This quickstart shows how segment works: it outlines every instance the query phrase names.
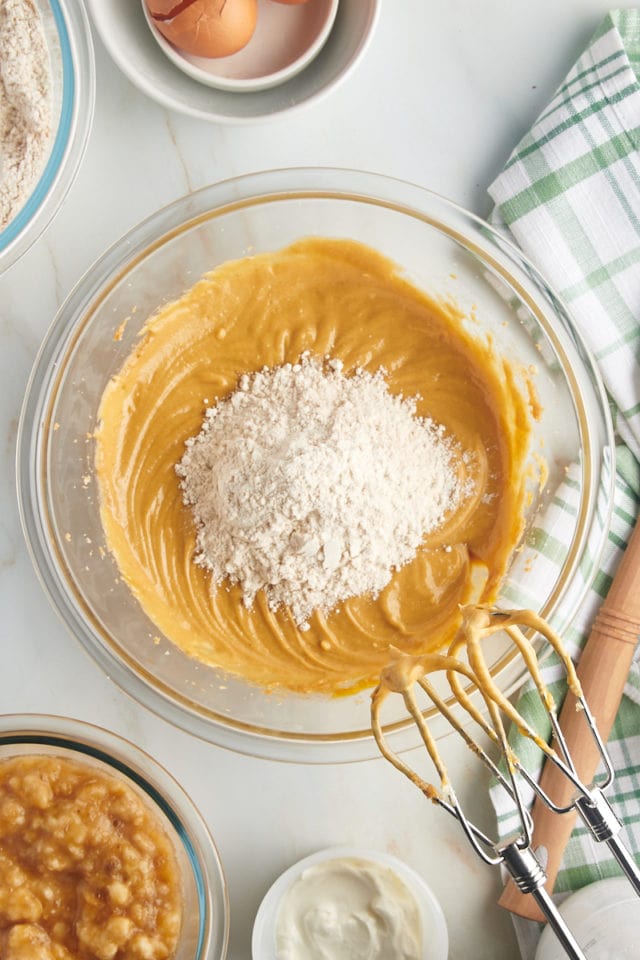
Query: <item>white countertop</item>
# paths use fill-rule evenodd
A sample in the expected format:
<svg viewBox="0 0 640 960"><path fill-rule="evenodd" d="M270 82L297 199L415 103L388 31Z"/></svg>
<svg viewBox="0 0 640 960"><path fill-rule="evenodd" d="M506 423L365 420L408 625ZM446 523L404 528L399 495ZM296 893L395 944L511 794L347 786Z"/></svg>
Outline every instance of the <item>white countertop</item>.
<svg viewBox="0 0 640 960"><path fill-rule="evenodd" d="M433 806L382 760L335 766L286 765L235 755L175 730L124 695L89 658L59 623L32 569L20 527L15 493L14 458L16 426L29 370L47 326L72 286L103 250L143 217L182 194L215 180L267 168L306 165L346 166L392 175L431 188L483 216L489 211L486 189L523 133L542 109L609 8L603 0L384 0L368 53L345 84L293 116L242 126L216 125L168 112L141 94L116 69L96 37L97 99L93 130L80 174L56 219L31 250L0 279L0 406L3 453L0 470L0 598L4 657L0 683L1 712L61 713L101 724L135 741L168 768L194 798L216 839L227 877L231 909L229 960L249 960L252 923L261 898L275 877L293 861L321 847L340 844L375 847L400 857L424 876L441 902L449 924L452 960L502 960L519 956L509 916L496 905L500 887L498 873L475 859L455 822ZM453 781L472 815L491 826L489 802L473 788L472 763L456 739L449 738L447 753Z"/></svg>

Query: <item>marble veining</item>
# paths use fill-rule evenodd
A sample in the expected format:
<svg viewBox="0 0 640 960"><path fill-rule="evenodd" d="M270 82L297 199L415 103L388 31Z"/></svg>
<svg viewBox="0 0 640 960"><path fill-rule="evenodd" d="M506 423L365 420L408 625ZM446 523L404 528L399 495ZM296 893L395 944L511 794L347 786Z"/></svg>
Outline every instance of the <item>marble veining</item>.
<svg viewBox="0 0 640 960"><path fill-rule="evenodd" d="M135 89L116 69L96 36L97 100L93 130L80 173L57 217L39 241L0 280L0 592L2 661L0 692L1 711L61 713L102 724L132 739L158 758L184 785L202 811L219 846L228 881L232 916L229 960L249 958L251 925L262 895L281 869L317 848L337 844L371 845L399 856L424 875L441 902L450 927L451 960L513 960L519 955L509 917L496 906L500 877L476 860L463 841L456 824L428 803L381 760L335 767L285 765L231 754L174 729L126 697L98 668L61 625L34 573L21 532L16 498L14 453L17 423L29 370L48 325L77 280L112 242L155 209L209 182L272 167L331 165L371 170L420 183L485 216L489 208L486 189L514 145L540 111L607 10L605 0L544 0L526 5L501 0L383 1L377 29L366 56L349 78L327 97L288 118L233 127L206 123L162 109ZM492 823L488 802L474 791L472 765L454 740L448 746L452 774L473 815Z"/></svg>

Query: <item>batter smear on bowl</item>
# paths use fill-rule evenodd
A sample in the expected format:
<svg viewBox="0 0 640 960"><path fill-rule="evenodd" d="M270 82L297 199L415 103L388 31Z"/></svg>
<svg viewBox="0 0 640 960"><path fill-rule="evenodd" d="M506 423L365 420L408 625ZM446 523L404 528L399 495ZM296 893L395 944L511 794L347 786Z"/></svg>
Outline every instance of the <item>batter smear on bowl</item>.
<svg viewBox="0 0 640 960"><path fill-rule="evenodd" d="M454 305L433 300L409 283L392 263L368 247L350 241L313 238L276 252L224 263L146 321L141 338L103 394L96 437L96 466L105 536L122 575L155 625L189 655L263 686L300 691L349 692L371 684L386 661L390 643L413 654L439 649L454 637L461 603L493 599L522 530L530 413L515 372L479 335L470 333Z"/></svg>

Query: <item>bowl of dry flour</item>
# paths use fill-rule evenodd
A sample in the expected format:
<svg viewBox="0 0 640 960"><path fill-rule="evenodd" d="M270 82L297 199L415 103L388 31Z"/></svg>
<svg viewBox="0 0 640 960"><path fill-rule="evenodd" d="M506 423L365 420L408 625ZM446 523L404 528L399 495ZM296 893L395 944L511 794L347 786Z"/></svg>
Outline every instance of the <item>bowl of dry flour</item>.
<svg viewBox="0 0 640 960"><path fill-rule="evenodd" d="M564 311L534 270L493 228L443 198L414 185L371 174L326 168L270 171L211 185L160 210L127 234L99 259L62 306L36 358L22 413L18 442L19 498L25 535L41 581L61 618L109 677L163 718L211 742L253 755L293 761L332 762L377 756L369 722L372 679L392 644L406 649L458 611L456 588L475 560L447 519L452 514L485 524L474 548L477 555L500 549L500 529L512 540L494 590L497 604L532 607L562 630L575 612L598 561L611 501L612 436L607 406L595 366ZM497 405L495 416L474 388L477 357L490 357L498 397L523 378L524 406ZM508 642L497 634L485 652L495 683L510 693L524 677ZM385 734L398 750L415 744L416 729L399 703L383 719ZM493 464L530 410L526 447L513 449L512 471L499 478ZM504 525L504 503L523 485L522 526ZM473 446L478 417L495 439ZM572 505L558 534L558 501ZM423 302L440 305L424 325ZM430 724L437 737L447 728L435 715ZM455 319L457 335L447 334L446 315ZM470 577L468 590L487 588Z"/></svg>
<svg viewBox="0 0 640 960"><path fill-rule="evenodd" d="M69 0L5 0L0 6L0 273L6 270L27 251L48 225L61 205L79 169L92 122L95 86L93 49L88 21L83 5Z"/></svg>

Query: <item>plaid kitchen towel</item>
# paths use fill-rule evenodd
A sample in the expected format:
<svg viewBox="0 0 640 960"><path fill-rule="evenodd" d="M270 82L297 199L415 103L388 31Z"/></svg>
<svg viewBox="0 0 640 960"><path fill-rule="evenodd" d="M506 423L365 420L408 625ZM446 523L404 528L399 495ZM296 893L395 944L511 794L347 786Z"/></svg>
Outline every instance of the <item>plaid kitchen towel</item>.
<svg viewBox="0 0 640 960"><path fill-rule="evenodd" d="M488 190L494 203L493 219L535 264L559 296L596 359L609 396L616 433L616 489L612 523L600 570L578 615L565 635L570 650L578 656L635 522L640 501L640 9L613 10L603 22L545 111L514 151L505 168ZM617 777L610 798L626 828L622 836L640 864L640 665L635 659L609 745ZM605 844L595 845L580 826L571 838L556 885L556 891L572 891L594 880L620 873ZM524 714L537 712L537 697L526 687L519 701ZM510 824L496 794L494 800L501 829L506 833ZM552 666L548 667L550 680L555 680ZM560 495L555 504L568 501Z"/></svg>

